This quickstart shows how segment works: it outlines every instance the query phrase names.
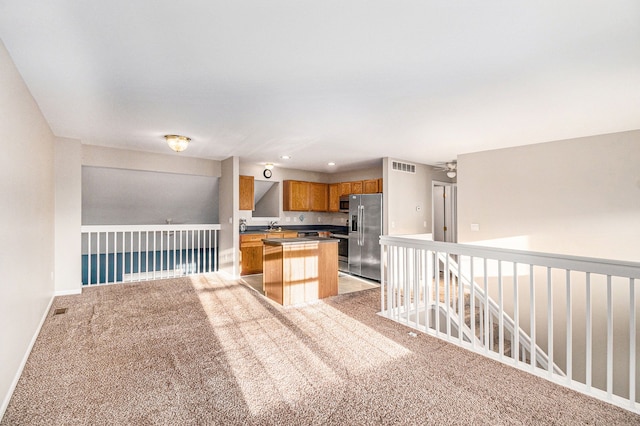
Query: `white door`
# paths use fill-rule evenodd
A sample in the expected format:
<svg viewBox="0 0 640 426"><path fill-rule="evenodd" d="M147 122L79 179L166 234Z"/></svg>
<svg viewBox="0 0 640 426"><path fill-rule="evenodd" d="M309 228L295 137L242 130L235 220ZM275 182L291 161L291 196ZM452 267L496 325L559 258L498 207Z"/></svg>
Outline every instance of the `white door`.
<svg viewBox="0 0 640 426"><path fill-rule="evenodd" d="M432 186L433 192L433 210L432 214L433 220L433 237L434 241L457 242L457 204L456 200L457 192L457 188L455 184L435 182L434 181Z"/></svg>

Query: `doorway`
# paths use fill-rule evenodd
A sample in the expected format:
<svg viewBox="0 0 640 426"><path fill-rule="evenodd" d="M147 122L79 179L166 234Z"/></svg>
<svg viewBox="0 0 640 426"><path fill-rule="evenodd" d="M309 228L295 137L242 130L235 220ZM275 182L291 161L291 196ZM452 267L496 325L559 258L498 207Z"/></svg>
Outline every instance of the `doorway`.
<svg viewBox="0 0 640 426"><path fill-rule="evenodd" d="M432 218L433 241L457 242L457 185L454 183L432 181L432 188L433 200L432 205Z"/></svg>

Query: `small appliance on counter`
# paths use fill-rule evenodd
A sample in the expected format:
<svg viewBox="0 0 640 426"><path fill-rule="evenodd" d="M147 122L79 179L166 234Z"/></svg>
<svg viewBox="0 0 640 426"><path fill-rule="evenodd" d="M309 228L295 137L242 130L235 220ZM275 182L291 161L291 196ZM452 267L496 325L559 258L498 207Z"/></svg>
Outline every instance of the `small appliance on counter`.
<svg viewBox="0 0 640 426"><path fill-rule="evenodd" d="M240 232L245 232L247 229L246 219L242 219L242 217L239 222L240 222L239 227Z"/></svg>

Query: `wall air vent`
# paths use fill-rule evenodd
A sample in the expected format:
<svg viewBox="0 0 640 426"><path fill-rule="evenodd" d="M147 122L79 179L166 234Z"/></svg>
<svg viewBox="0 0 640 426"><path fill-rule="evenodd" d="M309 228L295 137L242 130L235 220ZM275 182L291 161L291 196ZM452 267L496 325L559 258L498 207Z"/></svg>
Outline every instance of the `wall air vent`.
<svg viewBox="0 0 640 426"><path fill-rule="evenodd" d="M410 173L415 174L416 168L417 167L413 164L405 163L402 162L392 161L392 169L395 171Z"/></svg>

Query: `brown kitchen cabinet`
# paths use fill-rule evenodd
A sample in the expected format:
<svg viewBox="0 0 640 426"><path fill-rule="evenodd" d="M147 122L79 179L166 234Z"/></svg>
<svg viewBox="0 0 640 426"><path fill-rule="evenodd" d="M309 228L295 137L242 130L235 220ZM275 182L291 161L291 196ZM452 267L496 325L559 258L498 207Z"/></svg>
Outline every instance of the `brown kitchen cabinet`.
<svg viewBox="0 0 640 426"><path fill-rule="evenodd" d="M383 178L378 178L378 191L379 193L383 193Z"/></svg>
<svg viewBox="0 0 640 426"><path fill-rule="evenodd" d="M338 261L337 240L309 240L303 241L296 239L292 240L266 240L264 254L264 264L263 287L266 296L272 300L283 305L289 305L307 302L332 296L337 295L338 291Z"/></svg>
<svg viewBox="0 0 640 426"><path fill-rule="evenodd" d="M255 209L254 200L254 176L245 176L241 175L239 182L239 205L240 210L249 210L253 211Z"/></svg>
<svg viewBox="0 0 640 426"><path fill-rule="evenodd" d="M328 184L328 212L339 212L340 187L340 183Z"/></svg>
<svg viewBox="0 0 640 426"><path fill-rule="evenodd" d="M341 182L337 185L339 185L339 196L342 196L351 194L351 182Z"/></svg>
<svg viewBox="0 0 640 426"><path fill-rule="evenodd" d="M296 238L298 233L295 231L274 231L274 232L255 234L244 234L240 236L241 266L241 275L248 275L263 273L263 255L264 245L262 240L266 238Z"/></svg>
<svg viewBox="0 0 640 426"><path fill-rule="evenodd" d="M350 181L351 190L350 194L362 194L363 192L363 181L352 181L351 183Z"/></svg>
<svg viewBox="0 0 640 426"><path fill-rule="evenodd" d="M310 211L310 199L311 187L309 182L290 180L285 180L283 183L283 211Z"/></svg>
<svg viewBox="0 0 640 426"><path fill-rule="evenodd" d="M376 193L380 192L378 188L378 179L371 179L369 180L364 180L363 183L363 193L368 194Z"/></svg>
<svg viewBox="0 0 640 426"><path fill-rule="evenodd" d="M240 236L241 266L241 275L248 275L262 273L263 265L263 244L262 240L266 237L265 234L249 234Z"/></svg>
<svg viewBox="0 0 640 426"><path fill-rule="evenodd" d="M310 206L309 211L324 212L328 211L328 184L322 183L309 183L310 187Z"/></svg>

